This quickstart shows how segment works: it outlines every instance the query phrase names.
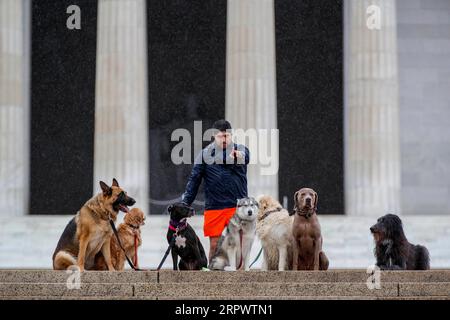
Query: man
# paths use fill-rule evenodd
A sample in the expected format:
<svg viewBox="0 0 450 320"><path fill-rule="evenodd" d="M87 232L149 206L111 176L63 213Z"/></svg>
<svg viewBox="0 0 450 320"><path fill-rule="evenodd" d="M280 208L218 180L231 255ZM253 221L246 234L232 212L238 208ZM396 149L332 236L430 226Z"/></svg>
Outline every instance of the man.
<svg viewBox="0 0 450 320"><path fill-rule="evenodd" d="M225 120L218 120L213 124L214 134L214 141L205 148L202 151L197 157L184 193L181 200L191 206L197 194L198 190L203 178L205 182L204 186L205 198L204 227L204 235L210 239L209 261L215 252L217 244L223 230L235 212L237 199L247 197L247 166L249 162L249 150L245 146L237 144L232 141L231 126L229 122Z"/></svg>

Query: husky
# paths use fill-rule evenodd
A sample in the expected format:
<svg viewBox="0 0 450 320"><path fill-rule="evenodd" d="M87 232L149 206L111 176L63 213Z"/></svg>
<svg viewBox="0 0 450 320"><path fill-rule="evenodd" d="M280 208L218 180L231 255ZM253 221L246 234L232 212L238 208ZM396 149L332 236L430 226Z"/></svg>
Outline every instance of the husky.
<svg viewBox="0 0 450 320"><path fill-rule="evenodd" d="M250 260L250 254L256 231L256 220L259 210L258 202L252 197L237 199L237 205L236 212L223 232L218 244L216 251L210 262L209 267L210 270L225 270L225 267L230 267L231 270L249 270Z"/></svg>

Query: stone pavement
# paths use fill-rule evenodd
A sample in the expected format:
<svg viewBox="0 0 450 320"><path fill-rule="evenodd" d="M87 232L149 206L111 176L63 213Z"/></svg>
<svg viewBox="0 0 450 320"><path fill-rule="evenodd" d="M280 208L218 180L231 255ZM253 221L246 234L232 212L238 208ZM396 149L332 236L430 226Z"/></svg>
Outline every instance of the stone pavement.
<svg viewBox="0 0 450 320"><path fill-rule="evenodd" d="M48 269L52 267L52 255L60 235L71 216L29 216L9 218L0 217L0 268L41 269ZM368 228L375 222L375 218L339 216L320 216L324 241L324 249L330 261L330 269L364 269L374 263L373 250L373 241ZM406 235L411 242L426 245L430 252L432 268L450 268L450 218L446 216L402 216ZM167 242L165 238L169 217L161 215L147 216L146 224L143 228L143 244L139 253L141 267L155 270L167 247ZM189 222L195 229L207 252L209 246L208 239L204 238L202 228L203 217L199 215L191 218ZM260 242L256 240L252 249L252 261L260 249ZM171 268L171 260L170 255L163 268ZM253 267L259 269L262 257Z"/></svg>
<svg viewBox="0 0 450 320"><path fill-rule="evenodd" d="M131 299L135 300L190 299L258 300L275 299L331 299L335 300L346 299L384 299L395 300L450 299L450 270L408 271L395 271L381 272L374 280L363 270L347 270L337 269L325 271L253 271L213 272L196 271L186 272L172 271L168 270L139 272L129 271L120 272L90 271L79 274L69 274L64 271L42 270L16 270L0 270L0 300L16 299L66 299L95 300Z"/></svg>

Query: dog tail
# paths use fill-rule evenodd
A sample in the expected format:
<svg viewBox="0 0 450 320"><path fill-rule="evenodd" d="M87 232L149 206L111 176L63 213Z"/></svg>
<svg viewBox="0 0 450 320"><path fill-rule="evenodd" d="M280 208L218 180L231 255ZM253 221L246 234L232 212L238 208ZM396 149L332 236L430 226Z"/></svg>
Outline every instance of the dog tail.
<svg viewBox="0 0 450 320"><path fill-rule="evenodd" d="M53 262L53 269L56 270L65 270L69 267L77 264L77 262L74 256L69 253L65 251L59 251L55 256Z"/></svg>
<svg viewBox="0 0 450 320"><path fill-rule="evenodd" d="M425 247L421 245L416 245L416 264L417 262L416 269L419 270L429 270L430 268L430 260L429 253L426 247Z"/></svg>

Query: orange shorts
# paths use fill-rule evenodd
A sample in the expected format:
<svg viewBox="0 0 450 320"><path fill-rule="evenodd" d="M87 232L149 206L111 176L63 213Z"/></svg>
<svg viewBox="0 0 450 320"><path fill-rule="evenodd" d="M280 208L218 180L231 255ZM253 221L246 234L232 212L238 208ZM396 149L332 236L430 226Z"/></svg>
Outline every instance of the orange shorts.
<svg viewBox="0 0 450 320"><path fill-rule="evenodd" d="M236 211L236 206L231 208L220 209L214 210L205 210L204 215L204 225L203 229L205 237L216 237L221 235L224 229L228 224L230 220Z"/></svg>

